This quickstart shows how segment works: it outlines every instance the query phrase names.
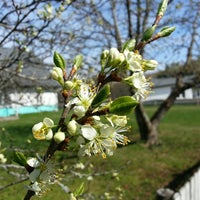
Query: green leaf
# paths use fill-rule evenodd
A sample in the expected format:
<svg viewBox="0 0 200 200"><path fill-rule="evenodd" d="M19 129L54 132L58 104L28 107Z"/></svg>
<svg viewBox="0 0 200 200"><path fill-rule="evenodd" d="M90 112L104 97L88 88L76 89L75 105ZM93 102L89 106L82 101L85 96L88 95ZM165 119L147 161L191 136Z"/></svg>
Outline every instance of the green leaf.
<svg viewBox="0 0 200 200"><path fill-rule="evenodd" d="M17 163L22 166L26 166L27 164L26 158L22 152L15 152L13 161Z"/></svg>
<svg viewBox="0 0 200 200"><path fill-rule="evenodd" d="M126 50L126 49L130 51L133 51L135 47L136 42L135 39L130 39L132 40L127 40L129 41L125 42L122 48L122 51Z"/></svg>
<svg viewBox="0 0 200 200"><path fill-rule="evenodd" d="M54 59L54 64L58 67L62 69L65 69L66 65L64 58L58 53L55 51L54 54L53 61Z"/></svg>
<svg viewBox="0 0 200 200"><path fill-rule="evenodd" d="M92 105L91 103L92 107L97 107L104 101L105 101L110 94L110 84L109 86L108 84L104 86L95 97L93 100Z"/></svg>
<svg viewBox="0 0 200 200"><path fill-rule="evenodd" d="M131 113L134 108L135 108L137 104L138 106L138 102L136 100L129 96L122 96L124 97L120 97L113 101L111 105L110 106L110 110L109 108L110 113L120 115L125 115Z"/></svg>

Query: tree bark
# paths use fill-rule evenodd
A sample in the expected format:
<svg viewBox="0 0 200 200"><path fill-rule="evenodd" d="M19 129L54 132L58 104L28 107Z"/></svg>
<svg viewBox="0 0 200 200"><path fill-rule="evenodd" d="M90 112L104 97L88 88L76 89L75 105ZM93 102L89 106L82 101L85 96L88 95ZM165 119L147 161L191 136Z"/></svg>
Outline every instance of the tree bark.
<svg viewBox="0 0 200 200"><path fill-rule="evenodd" d="M140 104L136 109L136 116L138 123L140 132L140 136L142 140L144 140L147 144L147 146L152 146L158 144L158 125L165 115L173 105L174 104L177 97L187 89L194 87L194 86L200 82L200 79L198 75L189 81L184 83L181 76L179 74L176 79L176 83L174 87L166 100L163 101L160 105L157 110L151 118L149 118L145 112L144 113L143 106Z"/></svg>

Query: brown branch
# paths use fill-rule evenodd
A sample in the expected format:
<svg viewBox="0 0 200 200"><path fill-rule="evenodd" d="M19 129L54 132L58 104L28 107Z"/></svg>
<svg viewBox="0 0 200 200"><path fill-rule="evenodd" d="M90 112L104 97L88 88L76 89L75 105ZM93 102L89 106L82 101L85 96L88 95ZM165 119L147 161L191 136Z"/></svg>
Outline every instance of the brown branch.
<svg viewBox="0 0 200 200"><path fill-rule="evenodd" d="M128 38L131 39L134 37L133 32L133 28L131 18L131 1L130 0L126 0L126 8L127 10L126 14L127 12L128 24Z"/></svg>
<svg viewBox="0 0 200 200"><path fill-rule="evenodd" d="M23 179L22 179L11 183L7 185L5 185L5 186L0 188L0 191L2 191L8 188L8 187L12 187L11 186L19 184L29 179L28 177Z"/></svg>
<svg viewBox="0 0 200 200"><path fill-rule="evenodd" d="M0 45L2 45L5 40L14 32L17 28L24 20L24 19L36 9L39 3L38 1L32 9L31 9L18 21L17 22L14 27L2 40L1 42L0 40Z"/></svg>

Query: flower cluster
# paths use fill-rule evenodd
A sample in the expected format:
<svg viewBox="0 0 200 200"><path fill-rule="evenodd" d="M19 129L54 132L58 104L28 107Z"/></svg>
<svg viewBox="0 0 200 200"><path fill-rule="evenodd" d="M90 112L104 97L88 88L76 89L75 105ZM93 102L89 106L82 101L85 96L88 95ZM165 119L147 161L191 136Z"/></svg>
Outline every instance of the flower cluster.
<svg viewBox="0 0 200 200"><path fill-rule="evenodd" d="M78 84L75 88L75 97L70 101L66 104L66 107L70 108L73 104L73 109L72 107L73 112L78 118L83 117L89 108L96 94L92 88L87 84L85 83L80 83L82 84Z"/></svg>
<svg viewBox="0 0 200 200"><path fill-rule="evenodd" d="M44 118L43 122L39 122L33 126L32 131L35 138L39 140L50 140L52 139L58 144L64 141L68 137L72 141L76 141L76 143L79 147L79 155L88 155L88 156L100 154L104 157L107 155L112 155L118 144L124 145L128 143L128 138L120 133L128 131L126 114L132 110L140 100L146 97L150 91L151 83L144 75L145 70L153 69L157 66L157 62L153 60L144 60L138 52L133 51L135 42L133 39L124 45L122 52L120 52L115 48L103 51L101 58L101 62L102 68L101 73L102 77L98 84L94 86L90 83L84 82L78 78L77 71L81 65L82 57L78 56L75 58L74 65L68 77L66 76L65 69L66 63L60 54L56 53L55 52L54 59L55 66L51 73L53 79L57 81L62 87L63 91L63 95L66 99L65 110L66 115L64 124L55 126L53 121L49 118ZM109 97L110 93L110 87L106 86L108 77L112 78L111 74L114 72L116 76L119 76L122 71L132 72L130 76L121 78L120 80L130 85L135 91L134 95L131 97L118 98L117 100L111 101ZM56 131L54 134L52 128L56 126ZM102 122L102 118L104 118L104 123Z"/></svg>
<svg viewBox="0 0 200 200"><path fill-rule="evenodd" d="M119 72L129 71L129 75L131 72L131 76L124 78L123 77L123 81L129 85L134 88L135 94L132 96L139 101L145 98L146 98L149 93L150 92L152 83L147 79L146 78L144 74L146 70L154 70L157 66L158 65L157 61L153 60L147 60L143 59L141 55L136 51L135 52L133 51L135 43L134 40L132 40L125 44L122 52L119 52L117 48L112 48L109 50L104 50L101 56L102 60L101 62L102 68L102 72L103 70L106 74L109 70L115 70Z"/></svg>
<svg viewBox="0 0 200 200"><path fill-rule="evenodd" d="M33 126L32 130L34 138L38 140L52 140L55 145L63 150L66 148L77 150L79 156L85 156L100 155L104 158L113 154L118 145L124 145L128 144L129 140L125 133L130 129L127 125L127 119L126 115L132 111L141 99L145 98L150 91L151 83L144 75L144 71L156 68L157 62L153 60L144 60L138 52L131 51L132 47L133 41L125 45L121 53L116 48L112 48L103 52L101 58L102 69L100 78L95 85L91 82L87 82L79 79L76 71L80 68L82 57L78 55L75 59L74 66L67 77L65 70L66 65L64 60L60 54L55 53L54 58L55 66L51 72L52 78L60 84L65 102L62 119L62 123L55 125L53 120L46 117L43 121L38 123ZM51 182L52 176L52 167L48 160L51 155L47 154L48 159L44 160L39 157L27 159L27 164L34 169L30 174L30 179L31 183L27 189L40 193L44 184ZM112 101L110 97L110 87L107 82L118 80L128 84L136 91L132 97L128 96L120 97ZM121 77L123 71L127 72L132 75L126 77Z"/></svg>
<svg viewBox="0 0 200 200"><path fill-rule="evenodd" d="M117 148L117 144L126 145L129 141L127 137L121 134L121 132L126 132L128 128L126 127L127 121L126 116L121 116L113 115L113 116L109 118L109 117L106 118L108 123L104 123L100 122L100 118L94 116L94 120L92 125L90 124L86 124L82 126L81 125L81 129L80 133L82 137L85 140L81 140L80 146L79 155L88 155L88 156L101 154L104 159L107 155L113 155L114 150ZM79 140L80 142L80 136L79 138L78 142Z"/></svg>

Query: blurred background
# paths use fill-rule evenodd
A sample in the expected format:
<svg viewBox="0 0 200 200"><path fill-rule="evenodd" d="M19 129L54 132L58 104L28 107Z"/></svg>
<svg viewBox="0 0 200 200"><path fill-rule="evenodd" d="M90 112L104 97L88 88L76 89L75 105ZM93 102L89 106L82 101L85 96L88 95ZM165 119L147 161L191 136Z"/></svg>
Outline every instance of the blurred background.
<svg viewBox="0 0 200 200"><path fill-rule="evenodd" d="M0 153L4 152L8 165L2 163L0 175L0 199L21 199L25 190L21 194L17 192L19 188L23 188L27 179L25 172L20 168L8 168L12 163L13 152L19 149L31 156L37 149L42 155L47 145L33 140L31 132L32 125L43 119L47 115L58 121L62 104L59 85L51 80L50 73L53 66L53 52L58 51L66 60L68 73L75 57L79 53L84 54L84 63L80 73L82 78L95 80L100 68L100 55L103 50L115 47L120 50L124 42L135 37L137 44L141 39L142 33L153 24L160 1L144 0L67 0L63 1L55 0L15 0L9 1L1 0L0 5L1 9L0 16L0 134L1 148ZM105 160L94 158L90 160L79 160L69 153L56 155L56 159L65 170L59 174L60 180L51 188L52 192L47 193L44 199L52 199L59 196L60 199L67 199L66 187L71 184L75 188L83 181L86 185L85 199L131 199L138 200L155 199L157 189L170 186L174 191L180 189L187 181L179 180L176 184L172 184L178 174L185 174L192 166L197 166L193 172L188 172L191 176L198 167L200 148L200 128L199 124L200 114L200 42L200 19L200 2L196 0L185 1L181 0L170 0L169 4L165 15L159 24L155 33L159 32L164 26L176 26L176 30L168 37L159 39L149 44L140 52L145 59L154 59L158 61L159 65L157 69L146 75L151 77L153 83L152 92L147 99L136 108L135 112L129 116L129 122L132 126L131 133L127 133L131 140L131 144L118 150L114 156ZM113 98L123 95L130 95L130 89L119 83L111 83ZM77 162L83 164L77 166Z"/></svg>

